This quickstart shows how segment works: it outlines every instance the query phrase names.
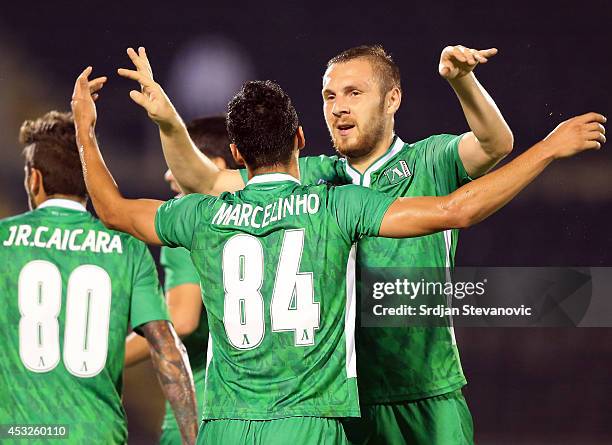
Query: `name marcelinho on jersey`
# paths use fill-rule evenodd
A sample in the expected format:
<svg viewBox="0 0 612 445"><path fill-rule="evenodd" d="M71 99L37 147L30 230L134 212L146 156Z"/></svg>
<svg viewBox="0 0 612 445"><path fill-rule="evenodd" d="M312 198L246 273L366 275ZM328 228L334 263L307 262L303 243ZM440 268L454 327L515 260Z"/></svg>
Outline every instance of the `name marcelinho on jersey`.
<svg viewBox="0 0 612 445"><path fill-rule="evenodd" d="M231 224L235 226L249 226L255 228L267 227L270 223L281 220L288 216L298 216L302 214L313 214L319 212L320 202L320 197L316 194L305 194L303 195L291 195L287 197L281 198L269 204L264 207L256 206L246 203L231 204L223 203L221 207L217 212L212 220L212 224L224 226Z"/></svg>
<svg viewBox="0 0 612 445"><path fill-rule="evenodd" d="M64 229L56 228L51 232L49 227L43 226L38 226L34 231L30 225L21 225L17 226L10 226L8 239L3 241L3 246L7 247L14 246L29 246L50 249L76 251L88 251L96 253L122 253L122 243L119 235L112 235L104 231L76 229Z"/></svg>

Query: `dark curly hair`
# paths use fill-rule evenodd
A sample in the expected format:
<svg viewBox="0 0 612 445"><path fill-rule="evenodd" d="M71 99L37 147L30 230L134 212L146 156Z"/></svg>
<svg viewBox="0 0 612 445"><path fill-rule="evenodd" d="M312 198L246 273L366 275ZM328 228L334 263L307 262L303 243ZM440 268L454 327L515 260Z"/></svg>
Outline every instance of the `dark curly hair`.
<svg viewBox="0 0 612 445"><path fill-rule="evenodd" d="M241 89L231 100L228 105L227 122L227 128L231 143L235 144L249 167L254 168L287 164L294 148L294 137L299 127L297 114L288 95L274 82L268 81L249 81L244 84Z"/></svg>
<svg viewBox="0 0 612 445"><path fill-rule="evenodd" d="M382 46L378 45L362 45L348 49L340 53L329 60L327 64L327 68L339 63L343 63L360 58L366 58L370 63L379 79L382 93L384 94L396 87L401 90L401 79L399 67L394 62L390 54L388 54Z"/></svg>
<svg viewBox="0 0 612 445"><path fill-rule="evenodd" d="M26 120L21 126L19 136L19 142L26 146L23 150L27 169L35 168L42 173L44 189L47 195L63 194L87 198L87 192L82 172L80 160L76 142L76 137L72 113L52 111L35 120Z"/></svg>

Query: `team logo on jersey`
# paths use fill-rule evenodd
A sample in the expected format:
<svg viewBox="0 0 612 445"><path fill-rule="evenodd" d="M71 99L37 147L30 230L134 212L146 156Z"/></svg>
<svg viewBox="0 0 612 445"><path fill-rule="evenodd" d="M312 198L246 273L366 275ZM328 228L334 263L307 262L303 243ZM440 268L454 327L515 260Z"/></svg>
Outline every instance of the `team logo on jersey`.
<svg viewBox="0 0 612 445"><path fill-rule="evenodd" d="M410 170L406 161L401 160L392 167L388 169L383 172L386 177L391 184L398 182L412 176Z"/></svg>

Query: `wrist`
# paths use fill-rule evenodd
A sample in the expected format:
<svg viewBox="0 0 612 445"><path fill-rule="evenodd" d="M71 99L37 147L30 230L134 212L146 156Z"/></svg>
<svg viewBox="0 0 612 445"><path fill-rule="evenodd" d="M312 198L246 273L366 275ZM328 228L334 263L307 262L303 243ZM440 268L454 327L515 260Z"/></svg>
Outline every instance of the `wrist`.
<svg viewBox="0 0 612 445"><path fill-rule="evenodd" d="M554 145L550 141L545 139L536 144L533 149L537 154L540 159L544 161L549 163L554 160L558 159L555 149Z"/></svg>
<svg viewBox="0 0 612 445"><path fill-rule="evenodd" d="M185 124L184 123L178 114L167 120L157 122L159 128L161 133L165 135L172 135L181 131L186 130Z"/></svg>
<svg viewBox="0 0 612 445"><path fill-rule="evenodd" d="M74 123L75 127L75 131L77 139L89 138L93 138L95 131L95 121L91 122L92 121L83 121L75 120Z"/></svg>
<svg viewBox="0 0 612 445"><path fill-rule="evenodd" d="M458 92L463 91L469 90L477 85L476 78L473 72L471 71L467 73L456 77L451 79L447 79L448 82L454 90Z"/></svg>

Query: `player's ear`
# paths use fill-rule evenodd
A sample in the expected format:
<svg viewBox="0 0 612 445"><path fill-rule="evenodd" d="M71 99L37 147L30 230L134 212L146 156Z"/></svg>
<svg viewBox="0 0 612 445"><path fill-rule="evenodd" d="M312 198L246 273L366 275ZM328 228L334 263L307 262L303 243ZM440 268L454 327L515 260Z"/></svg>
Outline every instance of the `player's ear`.
<svg viewBox="0 0 612 445"><path fill-rule="evenodd" d="M385 98L385 107L388 114L394 115L397 111L401 103L402 94L400 89L398 87L394 87L386 93Z"/></svg>
<svg viewBox="0 0 612 445"><path fill-rule="evenodd" d="M211 161L220 169L224 170L228 168L227 163L224 158L220 157L210 157Z"/></svg>
<svg viewBox="0 0 612 445"><path fill-rule="evenodd" d="M297 141L297 148L300 150L305 147L305 137L302 126L299 126L295 136Z"/></svg>
<svg viewBox="0 0 612 445"><path fill-rule="evenodd" d="M31 194L35 196L39 194L43 189L44 191L42 174L39 169L30 168L28 178L28 188Z"/></svg>
<svg viewBox="0 0 612 445"><path fill-rule="evenodd" d="M231 143L230 145L230 149L233 157L235 161L239 164L247 165L246 164L242 156L238 150L237 146L235 144Z"/></svg>

